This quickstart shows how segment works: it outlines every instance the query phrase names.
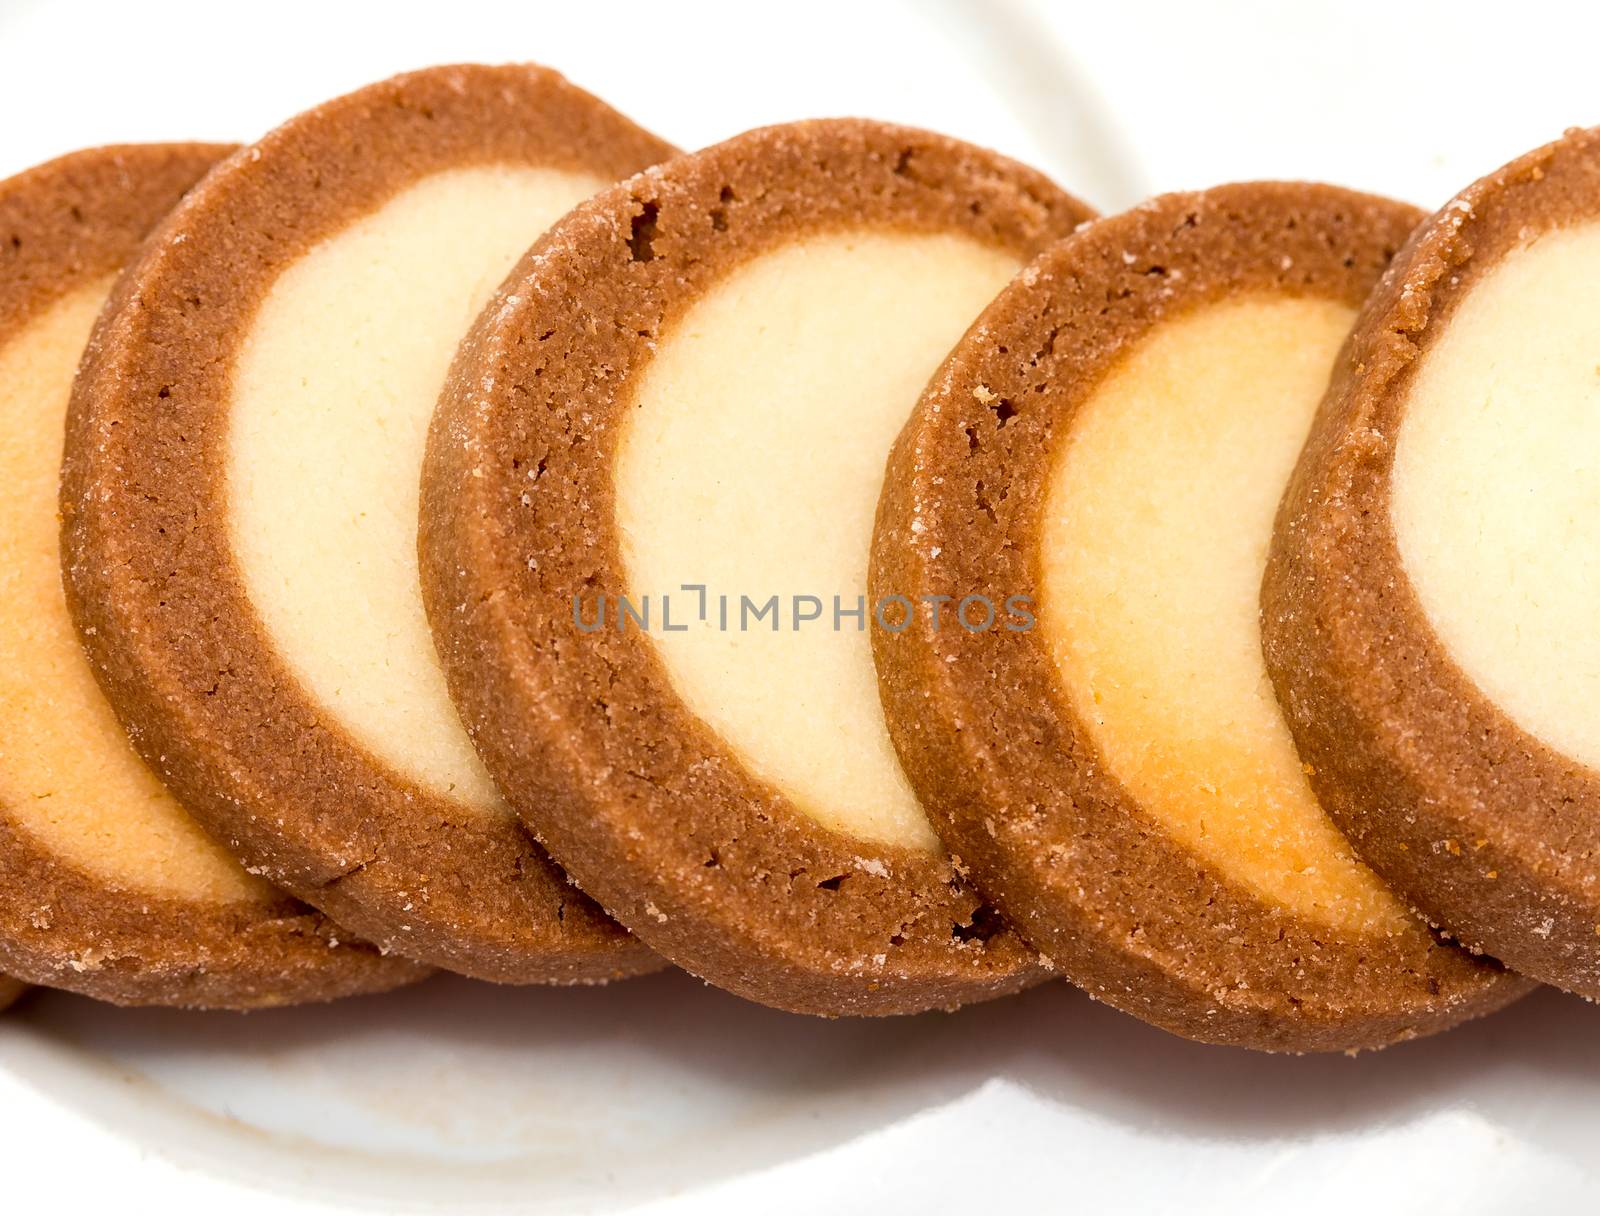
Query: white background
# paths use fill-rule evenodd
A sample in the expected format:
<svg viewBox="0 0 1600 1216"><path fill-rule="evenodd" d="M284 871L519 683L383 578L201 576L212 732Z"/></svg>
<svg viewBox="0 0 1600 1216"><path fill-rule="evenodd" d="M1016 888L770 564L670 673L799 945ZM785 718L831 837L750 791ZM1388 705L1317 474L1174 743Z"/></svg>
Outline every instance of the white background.
<svg viewBox="0 0 1600 1216"><path fill-rule="evenodd" d="M451 979L345 1006L240 1017L112 1011L60 994L34 999L0 1025L0 1206L180 1213L423 1208L726 1213L997 1210L1488 1213L1600 1204L1600 1012L1544 992L1506 1014L1437 1039L1358 1059L1275 1059L1181 1043L1054 986L997 1005L894 1022L816 1022L753 1008L673 974L602 991L498 991ZM1570 126L1600 122L1599 10L1554 5L877 3L490 3L486 2L54 3L0 0L0 176L80 145L169 138L251 139L292 112L395 71L446 61L535 59L557 67L667 138L691 148L768 121L854 113L944 129L1031 161L1106 211L1159 191L1254 177L1316 177L1437 206L1470 179Z"/></svg>

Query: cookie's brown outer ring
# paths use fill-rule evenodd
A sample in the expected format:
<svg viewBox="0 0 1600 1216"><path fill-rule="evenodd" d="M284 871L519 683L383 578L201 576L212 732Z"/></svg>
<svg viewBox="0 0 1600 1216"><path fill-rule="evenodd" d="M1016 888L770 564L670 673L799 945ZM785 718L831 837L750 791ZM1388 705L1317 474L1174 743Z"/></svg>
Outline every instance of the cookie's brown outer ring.
<svg viewBox="0 0 1600 1216"><path fill-rule="evenodd" d="M25 979L120 1003L242 1008L278 1005L387 989L424 975L426 970L400 958L386 958L286 895L264 904L210 904L115 889L48 850L13 823L0 806L0 965ZM0 342L8 338L63 296L115 273L133 257L144 236L229 148L196 143L93 149L49 162L0 185Z"/></svg>
<svg viewBox="0 0 1600 1216"><path fill-rule="evenodd" d="M5 976L0 976L0 1011L6 1010L27 990L25 985L19 981Z"/></svg>
<svg viewBox="0 0 1600 1216"><path fill-rule="evenodd" d="M223 164L163 225L119 287L91 343L71 409L62 503L69 598L100 679L135 743L202 822L253 867L362 935L399 953L481 978L509 982L594 982L655 969L661 962L575 890L515 821L483 816L418 786L373 757L302 689L264 635L228 548L224 488L227 380L250 317L278 274L311 247L426 174L467 165L508 161L584 169L622 178L674 150L551 71L520 65L435 68L370 86L297 117Z"/></svg>
<svg viewBox="0 0 1600 1216"><path fill-rule="evenodd" d="M1008 929L987 925L982 901L942 857L864 843L821 829L755 776L682 704L651 646L637 631L582 634L573 626L572 593L619 595L627 590L614 518L612 455L631 389L659 335L709 285L747 259L802 234L870 226L969 233L1027 256L1090 214L1038 174L981 149L919 131L856 120L824 120L759 130L637 176L577 208L537 245L463 346L433 429L425 471L422 541L424 595L454 693L482 754L521 814L589 892L662 954L713 983L771 1006L822 1014L894 1014L1006 994L1043 977L1036 955Z"/></svg>
<svg viewBox="0 0 1600 1216"><path fill-rule="evenodd" d="M1444 1027L1500 1006L1527 990L1527 983L1433 938L1419 922L1399 937L1343 941L1233 884L1165 833L1107 771L1062 689L1043 632L935 630L926 611L905 632L873 634L890 729L904 766L949 844L1006 914L1090 995L1185 1037L1270 1050L1303 1051L1376 1047ZM1038 595L1040 520L1059 437L1123 351L1162 321L1210 302L1257 290L1331 298L1356 308L1420 215L1408 206L1329 187L1263 182L1158 198L1130 212L1097 222L1043 254L990 307L933 381L893 450L875 535L872 594Z"/></svg>
<svg viewBox="0 0 1600 1216"><path fill-rule="evenodd" d="M1314 767L1318 795L1370 865L1450 933L1531 976L1600 999L1600 776L1526 733L1488 700L1450 658L1427 621L1400 559L1390 513L1391 468L1413 369L1475 282L1505 254L1540 231L1600 217L1600 130L1587 130L1536 150L1469 187L1420 227L1370 300L1342 360L1280 510L1262 601L1267 664L1300 749Z"/></svg>

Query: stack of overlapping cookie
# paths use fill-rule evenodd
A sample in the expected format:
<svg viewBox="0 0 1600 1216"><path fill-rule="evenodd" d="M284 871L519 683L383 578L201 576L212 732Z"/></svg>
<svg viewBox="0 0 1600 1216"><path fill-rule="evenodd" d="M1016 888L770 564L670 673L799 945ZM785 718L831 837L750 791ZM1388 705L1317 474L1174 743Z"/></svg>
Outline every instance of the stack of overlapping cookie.
<svg viewBox="0 0 1600 1216"><path fill-rule="evenodd" d="M1058 975L1158 1026L1207 1041L1289 1051L1380 1047L1498 1009L1541 981L1600 996L1600 732L1586 725L1600 660L1585 610L1599 584L1599 340L1589 323L1600 139L1576 133L1472 187L1436 214L1325 185L1253 183L1163 197L1104 220L1032 169L950 138L876 122L832 119L765 128L685 156L544 68L447 67L385 81L296 117L252 147L137 146L78 153L0 184L0 454L13 494L0 526L7 593L0 605L0 967L24 980L118 1002L243 1009L380 991L441 968L499 983L601 983L675 964L748 999L819 1015L908 1013L1001 996Z"/></svg>

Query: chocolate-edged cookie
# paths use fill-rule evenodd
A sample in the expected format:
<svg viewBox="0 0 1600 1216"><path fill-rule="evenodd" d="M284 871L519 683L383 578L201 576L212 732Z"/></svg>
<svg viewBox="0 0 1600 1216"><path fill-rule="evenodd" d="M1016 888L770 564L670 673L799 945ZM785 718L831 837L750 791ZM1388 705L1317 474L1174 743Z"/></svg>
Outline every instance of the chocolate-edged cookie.
<svg viewBox="0 0 1600 1216"><path fill-rule="evenodd" d="M1594 270L1600 265L1600 131L1576 131L1468 187L1418 230L1364 310L1282 505L1262 597L1267 663L1319 795L1365 859L1431 920L1524 973L1593 998L1600 997L1600 641L1592 620L1600 588L1600 409L1600 349L1595 340Z"/></svg>
<svg viewBox="0 0 1600 1216"><path fill-rule="evenodd" d="M890 729L907 774L952 850L1007 917L1067 975L1096 997L1177 1034L1210 1042L1292 1052L1376 1047L1443 1028L1509 1002L1529 984L1438 940L1356 858L1312 794L1262 666L1256 601L1275 507L1356 310L1420 215L1402 204L1320 185L1261 183L1167 196L1090 226L1044 253L993 303L938 372L892 451L874 541L871 594L917 605L903 629L872 634ZM981 607L935 619L933 603L1012 605L1002 628L972 629Z"/></svg>
<svg viewBox="0 0 1600 1216"><path fill-rule="evenodd" d="M586 890L663 955L721 987L779 1008L827 1015L902 1013L1005 994L1044 976L1035 953L996 917L947 859L893 757L878 702L864 604L868 542L886 451L931 371L976 314L1031 254L1090 214L1038 174L987 151L928 133L866 121L832 119L758 130L643 173L575 209L533 249L463 344L433 427L424 474L421 545L425 599L453 692L480 752L519 812Z"/></svg>
<svg viewBox="0 0 1600 1216"><path fill-rule="evenodd" d="M57 494L67 402L83 346L113 280L149 231L228 149L199 143L102 148L67 156L0 183L0 470L9 498L0 522L0 912L0 965L21 978L121 1003L247 1008L323 999L391 987L425 973L414 963L382 956L315 912L245 871L200 829L133 752L85 661L63 597L58 539Z"/></svg>
<svg viewBox="0 0 1600 1216"><path fill-rule="evenodd" d="M474 976L504 982L594 982L656 968L661 963L569 884L507 810L471 749L444 689L417 590L415 518L425 428L457 341L505 273L547 224L595 190L671 154L673 149L553 72L528 66L434 68L371 86L300 115L222 165L167 221L119 288L100 324L72 405L62 499L69 596L94 666L137 746L217 836L253 868L387 949Z"/></svg>

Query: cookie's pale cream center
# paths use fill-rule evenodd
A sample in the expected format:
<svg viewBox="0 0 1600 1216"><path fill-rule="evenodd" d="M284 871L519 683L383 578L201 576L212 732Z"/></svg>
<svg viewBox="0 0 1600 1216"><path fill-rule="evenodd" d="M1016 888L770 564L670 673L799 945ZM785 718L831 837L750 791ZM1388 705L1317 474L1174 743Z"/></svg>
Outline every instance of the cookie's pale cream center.
<svg viewBox="0 0 1600 1216"><path fill-rule="evenodd" d="M61 299L0 347L0 479L8 498L0 517L0 811L44 849L115 888L157 896L227 902L264 900L270 889L247 874L201 831L133 752L92 674L66 609L59 563L58 487L67 402L80 354L110 283L81 288Z"/></svg>
<svg viewBox="0 0 1600 1216"><path fill-rule="evenodd" d="M1581 763L1600 768L1600 356L1600 301L1594 288L1600 265L1600 224L1549 233L1507 256L1470 289L1419 363L1407 397L1393 464L1391 515L1401 560L1431 625L1451 657L1474 684L1524 730Z"/></svg>
<svg viewBox="0 0 1600 1216"><path fill-rule="evenodd" d="M1348 932L1398 932L1408 920L1396 901L1354 855L1314 797L1271 688L1261 653L1258 598L1275 512L1354 312L1323 300L1260 296L1209 306L1160 326L1134 346L1087 398L1059 454L1048 490L1041 541L1042 580L1039 616L1069 699L1087 725L1105 766L1150 818L1186 848L1240 885L1306 918Z"/></svg>
<svg viewBox="0 0 1600 1216"><path fill-rule="evenodd" d="M882 713L866 624L834 615L835 597L847 612L866 596L870 539L888 451L928 379L969 324L1020 267L1016 257L962 236L859 231L797 240L756 258L717 283L671 326L641 377L616 461L617 510L630 595L653 600L651 641L687 706L722 738L753 774L773 785L822 826L862 840L933 850L938 843L896 760ZM777 595L778 629L766 618L740 627L743 596L759 607ZM671 594L673 622L690 628L668 633L659 617L661 594ZM706 586L707 621L698 620L698 594L679 591L683 583ZM721 596L729 599L729 623L721 627Z"/></svg>
<svg viewBox="0 0 1600 1216"><path fill-rule="evenodd" d="M469 743L446 691L421 603L416 545L420 472L428 424L458 343L503 277L544 228L607 183L587 174L499 165L448 171L424 178L297 260L272 285L242 346L233 377L228 456L228 494L234 548L250 597L277 650L309 692L358 742L394 769L433 791L485 810L501 806L496 791Z"/></svg>

